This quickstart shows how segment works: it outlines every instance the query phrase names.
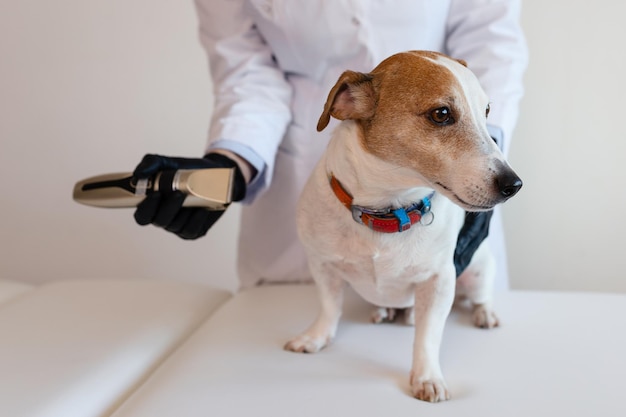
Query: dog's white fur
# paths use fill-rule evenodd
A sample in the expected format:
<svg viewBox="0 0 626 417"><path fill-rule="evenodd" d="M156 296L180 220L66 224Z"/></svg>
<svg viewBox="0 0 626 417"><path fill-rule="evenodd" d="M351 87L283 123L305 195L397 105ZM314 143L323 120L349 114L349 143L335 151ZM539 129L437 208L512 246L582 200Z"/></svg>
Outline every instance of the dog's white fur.
<svg viewBox="0 0 626 417"><path fill-rule="evenodd" d="M379 307L374 313L373 322L392 318L396 309L408 308L407 322L415 324L415 340L410 382L413 396L428 401L448 400L449 395L439 364L439 349L445 322L455 298L455 285L473 304L474 323L480 327L492 328L499 323L491 307L495 263L485 243L481 245L457 283L455 269L452 261L457 237L464 220L464 210L485 210L506 199L495 184L501 176L515 177L497 146L487 133L486 120L487 98L473 74L460 62L436 53L411 51L390 57L369 74L345 72L331 92L317 129L324 129L330 115L343 120L334 131L327 149L305 187L298 208L298 231L308 255L311 271L319 290L322 311L309 329L286 344L285 349L300 352L317 352L328 344L335 334L340 316L344 283L348 283L366 300ZM356 222L334 194L328 183L332 173L353 197L353 204L375 208L405 206L420 200L435 190L432 200L433 222L427 226L417 224L404 232L391 234L375 232ZM448 107L454 118L454 123L443 126L432 121L433 109Z"/></svg>

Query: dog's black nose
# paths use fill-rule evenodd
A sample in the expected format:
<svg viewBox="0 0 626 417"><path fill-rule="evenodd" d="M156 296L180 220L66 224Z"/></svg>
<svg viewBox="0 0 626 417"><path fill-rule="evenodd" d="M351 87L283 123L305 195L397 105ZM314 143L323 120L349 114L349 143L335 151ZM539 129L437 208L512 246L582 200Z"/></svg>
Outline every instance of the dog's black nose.
<svg viewBox="0 0 626 417"><path fill-rule="evenodd" d="M523 184L522 181L514 172L510 171L505 174L501 175L497 178L497 186L501 196L507 199L515 195L519 191Z"/></svg>

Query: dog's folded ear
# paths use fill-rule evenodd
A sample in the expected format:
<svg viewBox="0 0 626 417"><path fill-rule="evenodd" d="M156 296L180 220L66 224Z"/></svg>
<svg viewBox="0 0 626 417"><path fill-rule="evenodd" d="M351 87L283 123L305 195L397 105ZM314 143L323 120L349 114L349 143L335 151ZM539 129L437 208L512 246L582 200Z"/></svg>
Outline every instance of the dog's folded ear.
<svg viewBox="0 0 626 417"><path fill-rule="evenodd" d="M331 115L339 120L354 119L366 119L371 117L375 114L376 98L375 89L373 83L374 75L351 71L345 71L340 77L335 85L330 92L317 125L317 131L321 131L328 125Z"/></svg>

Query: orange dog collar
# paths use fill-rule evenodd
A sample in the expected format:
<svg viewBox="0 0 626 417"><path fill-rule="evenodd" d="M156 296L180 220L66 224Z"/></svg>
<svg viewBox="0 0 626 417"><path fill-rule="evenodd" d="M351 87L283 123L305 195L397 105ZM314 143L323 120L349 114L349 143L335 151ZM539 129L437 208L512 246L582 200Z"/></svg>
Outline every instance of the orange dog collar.
<svg viewBox="0 0 626 417"><path fill-rule="evenodd" d="M420 201L409 206L397 208L390 207L382 209L372 209L352 204L353 198L343 187L332 173L329 178L331 188L338 199L347 209L351 211L353 219L358 223L364 225L377 232L386 233L393 233L406 231L414 224L419 223L426 225L430 225L434 219L434 215L431 210L431 200L434 194L434 191Z"/></svg>

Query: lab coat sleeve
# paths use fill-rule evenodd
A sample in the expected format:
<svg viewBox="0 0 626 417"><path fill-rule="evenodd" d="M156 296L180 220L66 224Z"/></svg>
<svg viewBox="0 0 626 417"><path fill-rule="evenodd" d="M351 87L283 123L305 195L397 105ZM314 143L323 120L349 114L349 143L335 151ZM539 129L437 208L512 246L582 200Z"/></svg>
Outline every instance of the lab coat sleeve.
<svg viewBox="0 0 626 417"><path fill-rule="evenodd" d="M516 123L519 109L519 102L523 94L523 76L528 60L526 43L520 24L521 0L452 0L448 20L446 49L450 56L466 60L470 69L476 74L489 97L491 109L488 120L491 134L499 140L499 144L505 154L508 153L511 136Z"/></svg>
<svg viewBox="0 0 626 417"><path fill-rule="evenodd" d="M257 169L258 173L249 186L245 202L250 202L270 184L276 152L291 119L290 103L292 92L283 72L277 65L272 52L256 28L248 3L244 0L195 0L200 26L200 40L208 55L209 66L213 84L214 103L209 132L207 151L216 148L228 149L245 158Z"/></svg>

